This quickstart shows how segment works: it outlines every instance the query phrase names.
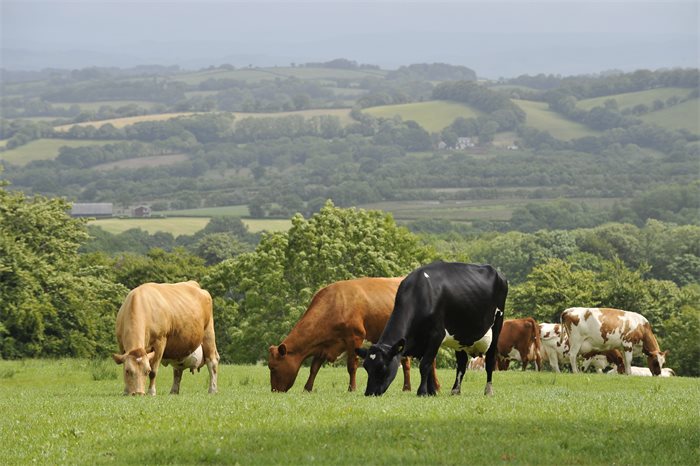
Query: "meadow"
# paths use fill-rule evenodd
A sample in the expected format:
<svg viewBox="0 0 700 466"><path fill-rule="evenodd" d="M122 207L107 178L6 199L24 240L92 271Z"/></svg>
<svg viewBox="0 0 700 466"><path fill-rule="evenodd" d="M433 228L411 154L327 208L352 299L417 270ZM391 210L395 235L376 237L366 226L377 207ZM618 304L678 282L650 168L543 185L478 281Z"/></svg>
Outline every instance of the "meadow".
<svg viewBox="0 0 700 466"><path fill-rule="evenodd" d="M581 123L569 120L562 115L549 109L548 103L543 102L512 99L513 102L526 112L526 125L542 131L548 131L553 137L564 140L569 140L589 136L600 136L600 132L589 128Z"/></svg>
<svg viewBox="0 0 700 466"><path fill-rule="evenodd" d="M642 104L651 106L655 100L660 100L664 102L671 97L676 97L683 98L691 91L687 88L663 87L665 88L659 88L627 93L617 94L581 100L575 105L585 110L589 110L596 106L603 106L607 100L615 100L620 110Z"/></svg>
<svg viewBox="0 0 700 466"><path fill-rule="evenodd" d="M15 165L24 165L32 161L39 160L53 160L58 156L60 148L64 146L73 147L81 147L108 144L110 141L103 140L84 140L47 138L35 140L11 150L0 152L0 160L9 162Z"/></svg>
<svg viewBox="0 0 700 466"><path fill-rule="evenodd" d="M108 359L100 360L42 360L0 361L0 438L11 439L12 448L3 448L3 464L14 464L526 464L697 464L700 453L700 380L688 378L667 379L586 374L561 374L512 371L494 373L494 397L483 397L484 372L469 372L464 379L461 396L447 395L454 373L446 369L437 372L444 389L434 398L417 398L414 392L403 392L397 379L383 397L369 398L362 396L367 377L363 369L358 370L358 392L347 393L347 373L344 367L325 367L319 372L313 393L301 392L309 368L303 368L295 385L289 393L270 393L268 369L264 366L220 365L219 394L208 396L206 368L196 375L184 374L179 397L167 395L173 376L169 367L159 372L157 397L122 397L121 369ZM412 374L415 390L419 377L414 367Z"/></svg>
<svg viewBox="0 0 700 466"><path fill-rule="evenodd" d="M700 99L692 99L673 106L656 111L650 112L639 117L643 122L655 124L669 130L686 129L696 134L700 134Z"/></svg>
<svg viewBox="0 0 700 466"><path fill-rule="evenodd" d="M67 131L74 126L93 126L98 128L106 124L111 124L117 128L122 128L136 123L148 121L163 121L181 117L186 117L196 115L196 112L178 112L176 113L166 113L117 118L105 120L91 121L62 125L54 127L54 131Z"/></svg>
<svg viewBox="0 0 700 466"><path fill-rule="evenodd" d="M430 132L439 132L452 123L457 117L468 118L476 118L483 113L463 103L443 101L428 101L413 103L381 106L364 109L363 112L375 117L392 118L397 115L404 120L411 120L415 121L425 129Z"/></svg>

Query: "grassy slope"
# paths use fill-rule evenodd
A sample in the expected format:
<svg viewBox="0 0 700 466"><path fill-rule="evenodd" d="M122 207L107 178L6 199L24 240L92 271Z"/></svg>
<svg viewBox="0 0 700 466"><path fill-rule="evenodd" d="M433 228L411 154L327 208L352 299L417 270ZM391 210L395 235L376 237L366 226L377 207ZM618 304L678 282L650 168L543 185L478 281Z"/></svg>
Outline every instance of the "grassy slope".
<svg viewBox="0 0 700 466"><path fill-rule="evenodd" d="M669 97L676 96L680 98L684 97L692 90L687 88L660 88L642 91L619 94L581 100L577 103L577 107L588 110L596 106L603 106L606 101L612 99L616 101L620 110L630 107L633 107L639 104L643 104L651 106L655 100L659 99L665 102Z"/></svg>
<svg viewBox="0 0 700 466"><path fill-rule="evenodd" d="M307 119L316 116L326 115L338 117L343 125L351 123L354 121L350 116L351 108L340 108L336 109L314 109L295 111L267 113L257 113L231 112L235 117L234 123L243 119L248 118L275 117L280 117L298 115Z"/></svg>
<svg viewBox="0 0 700 466"><path fill-rule="evenodd" d="M157 104L156 102L139 100L115 100L113 101L75 102L53 102L50 104L54 107L61 107L68 108L73 105L78 105L82 111L98 111L101 106L109 106L113 108L117 108L133 104L143 108L150 108Z"/></svg>
<svg viewBox="0 0 700 466"><path fill-rule="evenodd" d="M220 366L219 395L206 395L207 369L196 375L184 374L180 396L167 396L173 372L167 367L158 375L158 397L122 397L120 369L109 360L93 362L81 360L35 361L0 361L0 438L12 439L13 448L3 449L4 464L206 464L505 464L696 464L700 453L700 380L686 378L664 379L540 373L512 371L494 374L494 398L483 397L484 372L466 374L460 397L446 395L454 374L451 370L438 371L445 390L436 397L423 399L401 391L397 380L382 398L365 398L361 391L348 393L345 367L321 369L312 394L302 393L301 387L309 371L304 368L290 394L270 394L268 369L263 366ZM366 385L366 373L358 370L358 388ZM412 373L415 388L419 379L415 366Z"/></svg>
<svg viewBox="0 0 700 466"><path fill-rule="evenodd" d="M16 165L23 165L34 160L50 160L55 158L59 152L59 148L63 146L78 147L98 145L102 145L114 141L96 140L49 139L40 139L4 152L0 152L0 160L4 160Z"/></svg>
<svg viewBox="0 0 700 466"><path fill-rule="evenodd" d="M518 100L513 99L514 102L527 113L526 125L544 131L548 131L553 137L564 140L568 140L588 136L595 136L601 133L591 129L582 124L569 120L557 113L549 110L547 103L534 101Z"/></svg>
<svg viewBox="0 0 700 466"><path fill-rule="evenodd" d="M649 123L653 123L670 130L675 130L683 128L700 135L700 99L693 99L671 107L648 113L639 117L643 121Z"/></svg>
<svg viewBox="0 0 700 466"><path fill-rule="evenodd" d="M272 80L278 78L296 77L302 79L330 79L334 78L351 79L361 79L368 76L383 76L387 72L378 70L346 70L323 68L309 68L274 67L270 68L262 68L240 69L230 71L224 70L216 70L191 73L174 76L170 79L177 81L181 81L189 84L198 84L209 79L231 79L243 81L249 81Z"/></svg>
<svg viewBox="0 0 700 466"><path fill-rule="evenodd" d="M148 156L128 159L100 164L93 167L95 170L106 171L114 169L134 169L148 167L155 167L174 164L187 160L187 156L184 154L167 154L169 155Z"/></svg>
<svg viewBox="0 0 700 466"><path fill-rule="evenodd" d="M391 105L368 108L362 111L375 117L380 117L391 118L398 114L404 120L414 120L424 128L430 132L438 132L451 124L457 117L472 118L479 116L482 113L465 104L455 102L441 101L429 101L423 102L395 105Z"/></svg>

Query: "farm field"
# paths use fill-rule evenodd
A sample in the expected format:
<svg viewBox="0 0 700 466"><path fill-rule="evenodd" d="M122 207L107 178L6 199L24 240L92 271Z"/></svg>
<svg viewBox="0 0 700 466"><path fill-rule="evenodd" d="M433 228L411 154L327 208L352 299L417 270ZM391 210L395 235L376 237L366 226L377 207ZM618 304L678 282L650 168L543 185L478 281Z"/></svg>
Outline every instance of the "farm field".
<svg viewBox="0 0 700 466"><path fill-rule="evenodd" d="M93 126L97 128L109 123L118 128L122 128L126 126L145 121L161 121L168 120L180 117L185 117L197 114L196 112L180 112L178 113L168 113L145 115L130 117L116 118L107 120L91 121L56 126L53 130L60 131L67 131L74 126Z"/></svg>
<svg viewBox="0 0 700 466"><path fill-rule="evenodd" d="M383 76L387 72L379 70L349 70L325 68L287 67L271 67L269 68L244 68L233 70L227 70L217 69L215 70L184 74L173 76L172 80L196 85L209 79L230 79L251 82L265 80L273 80L277 78L284 78L293 77L301 79L362 79L368 76Z"/></svg>
<svg viewBox="0 0 700 466"><path fill-rule="evenodd" d="M88 146L101 145L111 142L104 140L90 140L58 139L48 138L35 140L11 150L0 152L0 160L5 161L17 165L24 165L31 161L38 160L51 160L58 156L60 147L66 146L71 147L81 147Z"/></svg>
<svg viewBox="0 0 700 466"><path fill-rule="evenodd" d="M680 88L668 87L666 88L651 89L642 91L611 95L582 100L576 103L577 107L587 110L589 110L596 106L604 106L605 101L612 99L616 101L620 110L642 104L651 106L656 99L664 101L670 97L675 96L681 98L685 97L691 90L687 88Z"/></svg>
<svg viewBox="0 0 700 466"><path fill-rule="evenodd" d="M391 213L396 220L440 219L467 222L477 220L506 221L510 220L513 211L516 207L530 203L545 203L552 200L529 199L522 198L512 198L458 201L390 201L360 205L359 207L366 209L375 209ZM616 199L586 198L572 198L567 200L578 203L582 202L597 207L610 207Z"/></svg>
<svg viewBox="0 0 700 466"><path fill-rule="evenodd" d="M457 117L470 118L478 117L482 113L465 104L455 102L441 101L428 101L422 102L405 104L381 106L363 109L363 112L375 117L393 118L395 115L399 115L404 120L414 120L425 129L430 132L438 132L451 124Z"/></svg>
<svg viewBox="0 0 700 466"><path fill-rule="evenodd" d="M212 207L193 209L172 210L160 212L157 212L169 216L209 217L229 215L230 216L236 216L241 217L250 215L247 205L232 205L234 206Z"/></svg>
<svg viewBox="0 0 700 466"><path fill-rule="evenodd" d="M157 102L141 100L115 100L111 101L78 102L51 102L51 105L55 107L61 107L68 108L75 104L80 107L81 111L98 111L103 106L109 106L115 108L117 108L129 105L136 105L145 108L151 108L158 104Z"/></svg>
<svg viewBox="0 0 700 466"><path fill-rule="evenodd" d="M601 133L592 129L580 123L568 120L563 116L553 111L549 110L548 103L532 101L512 99L512 101L526 112L527 116L526 121L526 125L542 131L547 131L556 138L564 140L569 140L586 136L597 136Z"/></svg>
<svg viewBox="0 0 700 466"><path fill-rule="evenodd" d="M696 134L700 134L700 99L693 99L674 106L651 112L638 117L645 122L656 124L664 128L671 130L686 129Z"/></svg>
<svg viewBox="0 0 700 466"><path fill-rule="evenodd" d="M700 380L689 378L658 378L509 371L494 373L494 397L483 397L484 372L467 372L460 397L447 394L455 373L445 368L437 372L444 388L435 398L418 398L414 392L402 392L397 380L383 397L363 397L367 373L358 369L358 392L347 393L347 373L345 367L325 367L319 372L313 394L301 392L309 369L304 367L290 393L270 393L268 369L264 366L220 365L218 395L206 394L208 375L205 368L196 375L184 374L179 397L167 395L173 375L169 367L159 372L157 397L122 397L121 368L108 358L97 360L42 360L0 361L0 437L13 440L14 447L2 450L5 464L358 464L696 464L700 451ZM412 377L415 390L420 376L414 367Z"/></svg>
<svg viewBox="0 0 700 466"><path fill-rule="evenodd" d="M209 221L210 217L171 217L167 218L129 218L123 219L115 218L91 220L88 224L98 226L111 234L117 234L133 228L139 228L152 234L159 231L171 233L175 237L182 235L191 235L204 228ZM291 225L291 221L287 219L241 219L251 232L270 231L285 231L289 229Z"/></svg>
<svg viewBox="0 0 700 466"><path fill-rule="evenodd" d="M175 164L187 160L187 156L184 154L170 154L168 155L148 156L128 159L100 164L93 167L96 170L105 171L115 169L134 169L148 167L154 167Z"/></svg>
<svg viewBox="0 0 700 466"><path fill-rule="evenodd" d="M337 109L314 109L295 111L267 113L258 113L232 112L235 118L234 123L234 127L236 122L246 118L281 117L297 115L301 116L307 119L312 117L325 115L338 117L343 125L351 123L354 121L350 115L351 108L339 108Z"/></svg>

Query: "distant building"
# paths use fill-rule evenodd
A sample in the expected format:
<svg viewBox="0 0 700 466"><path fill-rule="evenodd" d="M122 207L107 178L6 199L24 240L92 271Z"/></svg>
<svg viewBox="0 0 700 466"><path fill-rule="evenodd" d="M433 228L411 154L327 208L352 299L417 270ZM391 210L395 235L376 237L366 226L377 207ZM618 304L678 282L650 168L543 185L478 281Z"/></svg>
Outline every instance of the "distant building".
<svg viewBox="0 0 700 466"><path fill-rule="evenodd" d="M475 142L469 137L458 137L457 142L455 146L455 149L460 150L464 150L468 148L472 148L476 146Z"/></svg>
<svg viewBox="0 0 700 466"><path fill-rule="evenodd" d="M70 215L73 217L93 217L97 218L106 217L112 217L113 213L113 203L74 203L72 206Z"/></svg>
<svg viewBox="0 0 700 466"><path fill-rule="evenodd" d="M151 210L150 206L142 205L141 205L132 209L132 216L135 217L150 217L151 215Z"/></svg>

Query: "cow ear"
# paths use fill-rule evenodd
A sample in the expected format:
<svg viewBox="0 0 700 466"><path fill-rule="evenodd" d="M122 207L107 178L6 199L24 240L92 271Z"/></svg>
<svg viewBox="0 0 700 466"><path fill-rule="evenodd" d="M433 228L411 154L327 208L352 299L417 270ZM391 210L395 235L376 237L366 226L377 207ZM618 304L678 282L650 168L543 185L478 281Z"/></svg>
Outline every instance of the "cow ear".
<svg viewBox="0 0 700 466"><path fill-rule="evenodd" d="M149 361L149 363L152 363L154 358L155 358L155 351L152 351L147 354L147 357Z"/></svg>
<svg viewBox="0 0 700 466"><path fill-rule="evenodd" d="M113 359L117 365L123 364L126 357L126 355L114 354L112 355Z"/></svg>
<svg viewBox="0 0 700 466"><path fill-rule="evenodd" d="M664 357L668 355L670 352L670 350L665 350L663 353Z"/></svg>
<svg viewBox="0 0 700 466"><path fill-rule="evenodd" d="M283 343L279 345L278 350L280 356L283 357L287 354L287 349L285 344Z"/></svg>
<svg viewBox="0 0 700 466"><path fill-rule="evenodd" d="M364 359L367 357L368 353L368 350L369 349L360 347L361 348L355 348L355 351L356 355Z"/></svg>
<svg viewBox="0 0 700 466"><path fill-rule="evenodd" d="M401 338L390 350L392 357L403 352L405 344L405 339Z"/></svg>

